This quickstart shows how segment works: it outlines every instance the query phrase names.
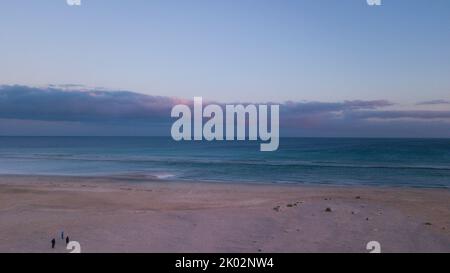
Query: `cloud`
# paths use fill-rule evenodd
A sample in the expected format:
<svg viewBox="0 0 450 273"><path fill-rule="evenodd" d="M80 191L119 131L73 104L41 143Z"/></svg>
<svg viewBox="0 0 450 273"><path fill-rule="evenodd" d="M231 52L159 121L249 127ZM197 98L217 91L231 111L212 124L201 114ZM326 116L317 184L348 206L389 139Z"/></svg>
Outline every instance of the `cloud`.
<svg viewBox="0 0 450 273"><path fill-rule="evenodd" d="M374 109L382 107L391 106L395 104L385 100L375 100L371 101L353 100L355 101L335 102L331 103L327 102L293 102L291 101L284 103L283 108L286 113L297 114L308 114L325 113L345 111L359 110L364 109Z"/></svg>
<svg viewBox="0 0 450 273"><path fill-rule="evenodd" d="M434 111L419 110L415 111L362 111L350 113L353 118L366 119L420 119L424 120L437 119L450 119L450 111Z"/></svg>
<svg viewBox="0 0 450 273"><path fill-rule="evenodd" d="M151 96L125 91L83 90L70 90L52 87L40 88L14 85L16 86L0 86L0 118L53 121L134 121L138 120L145 121L164 119L168 120L172 106L179 101L170 97Z"/></svg>
<svg viewBox="0 0 450 273"><path fill-rule="evenodd" d="M180 103L192 105L192 101L168 97L146 95L128 91L101 89L71 84L62 86L32 87L16 85L12 86L0 85L0 135L166 135L170 135L170 127L174 119L169 116L173 106ZM349 100L341 102L326 102L288 101L280 105L280 129L282 135L299 136L321 136L330 137L334 136L395 137L403 136L412 137L450 137L450 111L416 110L395 110L395 103L385 100ZM444 103L440 100L432 102Z"/></svg>
<svg viewBox="0 0 450 273"><path fill-rule="evenodd" d="M0 86L0 118L7 119L17 119L51 121L103 122L110 121L144 121L169 120L171 109L174 105L179 103L192 104L192 101L158 96L152 96L126 91L107 91L103 89L90 89L80 85L71 84L67 85L53 85L43 88L14 85L15 86ZM340 113L375 109L393 105L393 103L383 100L366 101L356 100L333 103L325 102L297 102L289 101L281 105L281 116L288 118L294 116L310 116L335 115Z"/></svg>
<svg viewBox="0 0 450 273"><path fill-rule="evenodd" d="M450 101L446 100L438 99L440 100L435 100L420 102L416 104L418 105L437 105L446 104L450 104Z"/></svg>

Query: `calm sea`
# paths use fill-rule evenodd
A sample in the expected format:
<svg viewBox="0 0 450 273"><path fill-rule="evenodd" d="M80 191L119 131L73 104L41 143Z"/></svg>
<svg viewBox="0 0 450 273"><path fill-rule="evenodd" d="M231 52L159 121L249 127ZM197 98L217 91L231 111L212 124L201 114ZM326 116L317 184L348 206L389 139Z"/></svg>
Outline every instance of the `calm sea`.
<svg viewBox="0 0 450 273"><path fill-rule="evenodd" d="M0 174L74 175L79 176L104 175L134 175L154 177L170 180L207 181L249 183L253 182L278 183L356 185L407 186L413 187L450 188L450 139L369 139L347 138L284 138L280 140L280 149L275 152L259 152L259 142L177 142L165 137L0 137Z"/></svg>

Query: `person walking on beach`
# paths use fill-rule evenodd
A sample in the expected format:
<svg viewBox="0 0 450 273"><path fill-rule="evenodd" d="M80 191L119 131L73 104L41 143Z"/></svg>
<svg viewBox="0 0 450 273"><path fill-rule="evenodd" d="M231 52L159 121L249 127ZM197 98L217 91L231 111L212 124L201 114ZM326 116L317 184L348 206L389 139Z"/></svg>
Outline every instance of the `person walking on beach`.
<svg viewBox="0 0 450 273"><path fill-rule="evenodd" d="M67 236L66 239L66 246L69 242L69 236Z"/></svg>
<svg viewBox="0 0 450 273"><path fill-rule="evenodd" d="M56 248L55 247L55 245L56 241L54 237L51 241L52 249Z"/></svg>

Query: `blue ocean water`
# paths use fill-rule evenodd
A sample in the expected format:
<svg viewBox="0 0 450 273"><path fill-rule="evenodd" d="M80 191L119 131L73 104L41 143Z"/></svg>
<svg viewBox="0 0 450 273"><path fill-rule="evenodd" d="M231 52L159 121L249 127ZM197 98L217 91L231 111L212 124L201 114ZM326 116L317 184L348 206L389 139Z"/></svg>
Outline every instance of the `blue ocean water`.
<svg viewBox="0 0 450 273"><path fill-rule="evenodd" d="M273 152L259 152L259 142L225 142L177 142L168 137L0 137L0 174L74 175L79 176L106 175L134 175L156 177L162 179L202 181L222 181L244 183L256 182L273 183L295 183L317 185L321 184L403 186L438 188L450 188L450 139L388 139L346 138L281 138L279 151Z"/></svg>

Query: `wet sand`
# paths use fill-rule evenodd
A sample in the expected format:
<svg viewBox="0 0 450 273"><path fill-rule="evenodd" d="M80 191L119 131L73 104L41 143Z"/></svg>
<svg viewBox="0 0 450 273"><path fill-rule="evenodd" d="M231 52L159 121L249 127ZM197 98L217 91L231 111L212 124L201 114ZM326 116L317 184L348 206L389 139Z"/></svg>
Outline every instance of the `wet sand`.
<svg viewBox="0 0 450 273"><path fill-rule="evenodd" d="M382 252L450 252L450 191L446 189L426 189L367 187L316 187L296 185L231 184L155 181L123 177L90 178L37 176L0 176L0 252L67 252L64 241L58 238L61 229L73 240L80 242L82 252L368 252L365 245L370 241L379 241ZM56 247L52 251L50 241L56 237Z"/></svg>

